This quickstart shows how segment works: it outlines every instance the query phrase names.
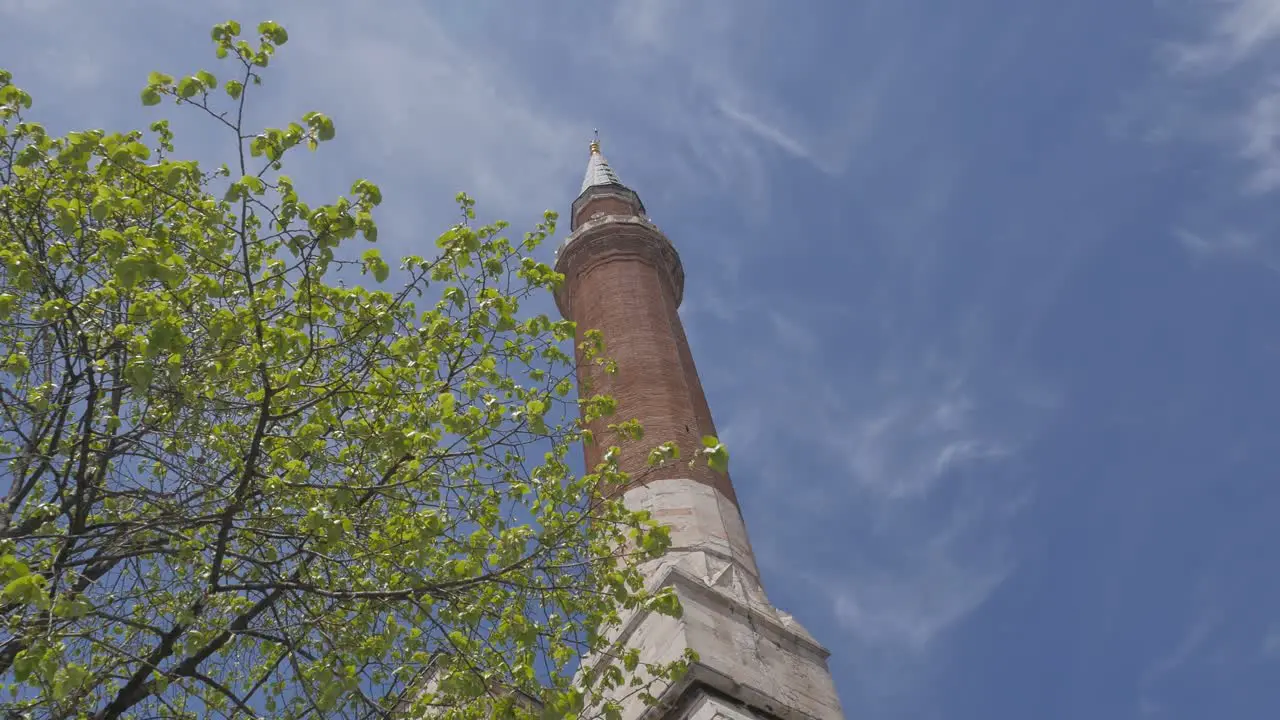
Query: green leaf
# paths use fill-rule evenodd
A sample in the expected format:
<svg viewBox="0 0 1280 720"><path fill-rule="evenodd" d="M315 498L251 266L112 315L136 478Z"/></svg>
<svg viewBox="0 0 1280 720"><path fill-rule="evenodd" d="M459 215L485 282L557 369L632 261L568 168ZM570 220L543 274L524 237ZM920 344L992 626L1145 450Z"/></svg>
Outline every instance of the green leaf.
<svg viewBox="0 0 1280 720"><path fill-rule="evenodd" d="M201 82L195 77L186 77L179 81L177 88L178 96L184 99L189 99L202 91Z"/></svg>
<svg viewBox="0 0 1280 720"><path fill-rule="evenodd" d="M703 436L702 441L704 446L703 453L705 456L709 467L713 470L720 473L727 473L728 469L729 455L727 449L720 443L718 439L712 436Z"/></svg>
<svg viewBox="0 0 1280 720"><path fill-rule="evenodd" d="M240 185L254 194L260 194L265 191L265 183L258 177L251 175L244 175L240 181Z"/></svg>
<svg viewBox="0 0 1280 720"><path fill-rule="evenodd" d="M362 261L365 268L373 274L376 282L383 282L388 278L390 269L388 265L381 257L379 250L375 248L371 248L362 253Z"/></svg>
<svg viewBox="0 0 1280 720"><path fill-rule="evenodd" d="M153 87L146 87L141 94L141 100L144 106L153 106L159 104L161 101L161 93Z"/></svg>
<svg viewBox="0 0 1280 720"><path fill-rule="evenodd" d="M44 155L38 146L34 145L28 145L19 152L14 163L20 167L28 167L39 161Z"/></svg>
<svg viewBox="0 0 1280 720"><path fill-rule="evenodd" d="M81 665L70 664L60 668L56 673L53 685L53 696L55 700L64 700L72 693L80 689L89 675L88 669Z"/></svg>
<svg viewBox="0 0 1280 720"><path fill-rule="evenodd" d="M259 24L258 29L259 34L277 45L283 45L287 43L288 39L288 35L284 28L276 22L270 21L265 21Z"/></svg>
<svg viewBox="0 0 1280 720"><path fill-rule="evenodd" d="M72 619L82 617L88 614L92 608L89 603L81 599L68 599L65 597L59 597L55 603L53 609L54 614L59 617Z"/></svg>
<svg viewBox="0 0 1280 720"><path fill-rule="evenodd" d="M26 604L44 608L48 603L48 597L45 591L46 580L42 575L30 574L18 578L8 583L0 593L0 598L7 602Z"/></svg>
<svg viewBox="0 0 1280 720"><path fill-rule="evenodd" d="M111 208L110 199L102 194L95 198L90 207L90 215L96 221L101 222L105 220L108 215Z"/></svg>

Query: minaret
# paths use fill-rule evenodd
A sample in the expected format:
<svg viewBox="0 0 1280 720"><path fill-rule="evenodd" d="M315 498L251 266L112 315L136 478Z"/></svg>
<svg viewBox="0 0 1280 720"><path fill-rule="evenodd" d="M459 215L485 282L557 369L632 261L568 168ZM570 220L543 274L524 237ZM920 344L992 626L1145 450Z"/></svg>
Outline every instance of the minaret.
<svg viewBox="0 0 1280 720"><path fill-rule="evenodd" d="M579 386L613 396L618 410L610 422L637 418L645 429L644 439L635 442L610 435L603 422L592 428L597 442L585 446L587 468L594 467L609 444L620 447L620 467L631 476L622 496L629 507L646 509L671 529L672 547L667 555L643 568L650 588L673 586L684 608L680 619L645 613L628 618L621 634L629 645L640 649L642 662L661 663L677 659L690 647L700 659L678 684L666 688L657 707L648 708L636 697L625 704L623 720L841 720L843 716L826 661L829 653L792 618L774 607L766 597L731 480L700 463L671 462L654 468L647 463L649 451L660 442L674 441L688 460L715 428L679 316L685 278L680 258L670 240L649 219L638 194L621 183L601 152L598 139L592 145L581 193L571 206L570 233L557 252L556 269L566 277L556 299L561 313L577 323L579 343L588 329L602 332L606 355L616 362L616 373L609 374L593 363L578 363Z"/></svg>

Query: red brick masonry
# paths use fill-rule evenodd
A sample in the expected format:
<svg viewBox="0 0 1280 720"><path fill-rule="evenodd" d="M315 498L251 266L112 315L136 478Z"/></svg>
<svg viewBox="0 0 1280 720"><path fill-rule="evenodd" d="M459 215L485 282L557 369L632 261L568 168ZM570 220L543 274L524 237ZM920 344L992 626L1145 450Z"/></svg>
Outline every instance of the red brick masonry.
<svg viewBox="0 0 1280 720"><path fill-rule="evenodd" d="M578 214L578 228L561 250L555 267L567 277L556 299L562 313L577 323L579 344L587 330L601 330L605 344L605 354L617 363L617 373L609 376L597 364L578 362L579 387L615 397L619 411L612 417L591 427L597 441L585 447L586 466L593 469L609 445L621 447L620 467L639 485L661 479L686 478L715 487L736 504L736 498L729 476L714 472L700 459L691 469L687 464L701 446L701 437L717 434L677 310L683 294L683 268L673 245L654 225L633 213L629 204L615 197L602 197L585 202ZM671 440L681 449L681 460L653 469L646 462L652 448ZM607 425L634 418L640 421L646 433L640 441L623 440L607 430Z"/></svg>

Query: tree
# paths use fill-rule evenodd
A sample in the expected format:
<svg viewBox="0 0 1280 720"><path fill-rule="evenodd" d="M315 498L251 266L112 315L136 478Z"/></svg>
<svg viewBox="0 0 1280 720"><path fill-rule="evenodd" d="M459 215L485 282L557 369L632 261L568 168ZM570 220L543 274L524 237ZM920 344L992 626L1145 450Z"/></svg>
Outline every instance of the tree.
<svg viewBox="0 0 1280 720"><path fill-rule="evenodd" d="M143 132L80 131L56 138L27 118L32 98L0 71L0 470L8 487L0 513L0 667L11 715L31 717L382 717L397 707L412 716L429 707L456 718L525 713L512 697L532 697L555 717L593 708L612 715L599 693L644 690L615 670L594 678L573 673L583 654L620 653L620 666L635 670L636 655L608 645L608 631L629 610L679 611L671 594L646 594L636 565L666 549L664 529L597 491L625 478L611 462L575 475L566 455L585 435L583 422L612 412L609 397L573 398L570 322L521 314L521 304L562 280L532 253L555 229L554 213L517 243L504 236L505 223L477 226L473 200L458 196L462 220L438 237L436 257L404 257L392 289L391 268L374 246L356 256L352 242L376 242L377 185L357 179L348 196L323 205L304 202L282 168L290 153L334 138L332 120L315 111L284 127L250 131L243 111L287 32L274 22L261 23L254 45L230 21L212 28L215 52L235 77L222 83L204 69L181 78L153 72L140 96L145 106L170 101L223 127L232 142L229 163L212 170L178 156L165 119ZM334 278L345 272L372 278L371 287L346 287ZM416 683L429 662L434 676L428 692ZM649 669L655 679L681 671L678 665Z"/></svg>

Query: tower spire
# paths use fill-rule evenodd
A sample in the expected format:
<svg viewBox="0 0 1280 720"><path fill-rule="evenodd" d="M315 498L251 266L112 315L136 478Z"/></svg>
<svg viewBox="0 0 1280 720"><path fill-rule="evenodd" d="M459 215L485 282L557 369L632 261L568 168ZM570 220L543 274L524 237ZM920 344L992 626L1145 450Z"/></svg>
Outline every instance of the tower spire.
<svg viewBox="0 0 1280 720"><path fill-rule="evenodd" d="M599 130L595 130L594 138L590 145L590 151L587 168L583 183L580 192L585 192L590 188L595 186L622 185L618 178L600 150Z"/></svg>

